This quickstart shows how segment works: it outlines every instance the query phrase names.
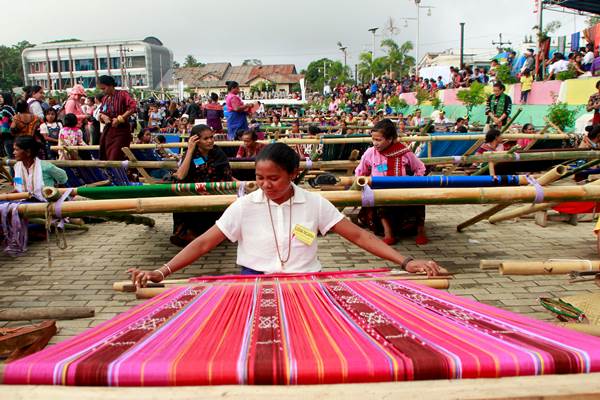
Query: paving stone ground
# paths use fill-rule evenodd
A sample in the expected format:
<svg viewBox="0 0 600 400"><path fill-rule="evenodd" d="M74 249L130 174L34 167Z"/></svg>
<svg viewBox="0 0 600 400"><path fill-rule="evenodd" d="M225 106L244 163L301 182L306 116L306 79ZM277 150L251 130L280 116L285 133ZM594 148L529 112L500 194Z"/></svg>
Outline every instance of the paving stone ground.
<svg viewBox="0 0 600 400"><path fill-rule="evenodd" d="M57 322L60 330L50 343L57 343L113 317L139 303L131 294L116 293L112 289L112 282L127 279L125 272L130 267L156 268L171 258L179 249L168 243L172 227L170 214L153 215L157 222L155 228L117 223L92 224L88 232L67 234L68 248L60 251L51 241L52 266L48 266L48 248L45 242L32 243L25 255L15 258L0 255L0 308L31 307L86 306L94 307L96 312L93 318ZM592 223L579 223L576 227L560 222L550 222L546 228L541 228L528 219L492 225L484 221L460 233L455 232L457 224L481 211L484 206L432 206L427 208L427 226L430 244L417 246L412 239L404 239L395 246L401 253L420 258L432 258L456 275L449 292L543 320L553 319L537 302L538 297L560 297L590 292L599 289L591 283L569 284L566 276L500 276L497 271L480 271L479 264L480 259L547 259L552 258L575 259L597 259ZM326 270L377 268L392 265L367 253L334 234L319 239L319 257ZM178 274L178 278L208 274L235 273L235 244L225 243ZM0 322L0 326L12 326L16 323Z"/></svg>

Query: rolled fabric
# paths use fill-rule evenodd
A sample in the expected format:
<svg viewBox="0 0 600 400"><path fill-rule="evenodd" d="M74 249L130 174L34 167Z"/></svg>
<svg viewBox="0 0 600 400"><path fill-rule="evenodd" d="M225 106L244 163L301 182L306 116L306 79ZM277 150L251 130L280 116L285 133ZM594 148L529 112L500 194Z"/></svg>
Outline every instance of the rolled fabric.
<svg viewBox="0 0 600 400"><path fill-rule="evenodd" d="M438 175L434 176L408 176L390 177L386 176L382 177L374 176L371 179L373 189L410 188L422 188L453 187L457 188L464 187L483 187L506 186L519 186L520 180L519 175L485 176L449 176Z"/></svg>

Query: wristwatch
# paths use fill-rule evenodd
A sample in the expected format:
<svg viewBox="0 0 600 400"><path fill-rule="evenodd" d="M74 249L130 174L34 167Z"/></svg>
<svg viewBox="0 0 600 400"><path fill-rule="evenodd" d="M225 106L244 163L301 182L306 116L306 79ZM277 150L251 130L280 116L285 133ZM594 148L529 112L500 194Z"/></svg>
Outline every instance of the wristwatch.
<svg viewBox="0 0 600 400"><path fill-rule="evenodd" d="M406 270L407 265L412 261L414 261L414 258L410 256L406 256L400 266L404 270Z"/></svg>

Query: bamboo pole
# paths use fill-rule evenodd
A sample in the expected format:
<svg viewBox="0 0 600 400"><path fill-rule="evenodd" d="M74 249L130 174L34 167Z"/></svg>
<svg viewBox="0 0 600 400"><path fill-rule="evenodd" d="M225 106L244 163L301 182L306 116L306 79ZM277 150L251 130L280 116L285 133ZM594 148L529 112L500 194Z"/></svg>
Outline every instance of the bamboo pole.
<svg viewBox="0 0 600 400"><path fill-rule="evenodd" d="M374 191L375 206L397 205L444 204L483 204L531 202L535 199L536 191L533 186L520 187L455 188L423 189L383 189ZM238 198L234 195L215 195L211 196L187 196L107 200L98 200L66 202L62 204L62 216L83 216L91 214L118 212L138 214L152 213L218 211L224 209ZM573 186L551 187L545 189L545 199L552 202L565 201L600 201L600 186L590 184L582 186ZM358 191L333 191L318 193L338 207L352 207L362 205L362 193ZM45 215L47 204L19 204L20 215L31 217L40 217Z"/></svg>
<svg viewBox="0 0 600 400"><path fill-rule="evenodd" d="M67 320L92 317L96 314L94 308L86 307L43 307L39 308L28 308L0 309L0 321L15 321L38 320L52 319Z"/></svg>
<svg viewBox="0 0 600 400"><path fill-rule="evenodd" d="M488 219L499 212L503 210L509 206L509 204L500 204L494 206L487 210L477 215L462 223L457 226L457 231L460 232L466 228L484 219ZM537 179L540 185L545 186L562 178L567 172L567 168L562 165L558 165Z"/></svg>
<svg viewBox="0 0 600 400"><path fill-rule="evenodd" d="M547 210L559 204L560 203L555 201L553 202L547 202L536 204L525 205L512 210L507 211L493 216L488 219L489 222L493 224L514 218L520 217L531 214L536 212L541 211ZM584 187L592 187L600 185L600 180L581 186ZM544 189L544 193L545 193L547 189Z"/></svg>
<svg viewBox="0 0 600 400"><path fill-rule="evenodd" d="M498 270L500 267L501 263L506 261L508 260L480 260L480 262L479 266L481 270Z"/></svg>
<svg viewBox="0 0 600 400"><path fill-rule="evenodd" d="M30 198L31 194L27 192L20 192L18 193L4 193L0 194L0 201L15 201L26 200Z"/></svg>
<svg viewBox="0 0 600 400"><path fill-rule="evenodd" d="M370 144L372 140L370 136L352 136L343 138L283 138L277 141L269 140L259 140L258 143L269 144L275 142L290 144L355 144L366 143ZM477 141L485 138L485 135L477 134L460 134L462 135L410 136L405 136L397 139L401 142L424 142L447 141ZM505 134L500 137L504 140L531 139L569 139L572 135L562 134L548 134L541 136L538 134ZM132 150L143 149L174 148L187 148L188 144L184 142L178 143L150 144L132 144L128 147ZM90 151L99 150L99 145L86 145L82 146L52 146L51 150L73 150L71 151L86 150ZM238 147L242 145L243 141L218 141L214 143L221 147Z"/></svg>
<svg viewBox="0 0 600 400"><path fill-rule="evenodd" d="M558 260L536 261L505 261L500 264L499 271L501 275L543 275L568 274L574 271L600 271L600 261L580 260Z"/></svg>
<svg viewBox="0 0 600 400"><path fill-rule="evenodd" d="M566 151L520 153L518 155L506 152L492 152L469 156L453 156L426 158L420 158L425 165L456 164L468 164L494 161L499 162L562 160L595 160L600 158L600 151L590 150L572 150ZM162 168L173 169L177 168L177 161L131 161L81 160L46 160L61 168L71 167L116 168ZM341 160L334 161L313 161L312 169L333 170L346 170L357 166L359 161ZM255 162L237 161L230 161L230 165L233 170L250 169L255 169ZM3 164L14 165L16 160L3 160ZM306 168L306 162L301 161L300 168Z"/></svg>
<svg viewBox="0 0 600 400"><path fill-rule="evenodd" d="M284 281L279 282L280 285L292 284L311 283L318 282L320 283L346 281L378 281L383 280L387 281L392 280L406 280L419 285L437 289L449 289L449 279L440 278L422 279L406 279L402 277L392 276L387 277L361 278L339 278L335 279L305 280L300 279L296 280ZM159 287L139 288L135 291L137 299L148 299L157 296L178 285L172 285L174 286ZM181 286L211 286L220 285L225 286L236 285L240 285L244 286L249 285L253 285L257 284L254 281L250 282L213 282L209 284L200 282L196 283L189 283ZM273 282L265 282L265 284L273 284Z"/></svg>

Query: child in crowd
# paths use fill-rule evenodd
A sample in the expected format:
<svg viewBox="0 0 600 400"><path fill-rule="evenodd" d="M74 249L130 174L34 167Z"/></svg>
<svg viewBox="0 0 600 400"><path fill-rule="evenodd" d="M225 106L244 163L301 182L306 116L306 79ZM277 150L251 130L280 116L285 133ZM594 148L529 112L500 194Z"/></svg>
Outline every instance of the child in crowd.
<svg viewBox="0 0 600 400"><path fill-rule="evenodd" d="M77 126L77 118L75 114L70 113L65 115L64 120L64 127L60 131L58 138L58 146L75 146L86 145L83 139L83 133ZM61 149L59 152L59 160L74 160L79 159L78 153L79 152L65 149Z"/></svg>
<svg viewBox="0 0 600 400"><path fill-rule="evenodd" d="M45 141L46 145L46 152L48 159L56 159L58 155L57 152L51 150L50 147L53 146L58 145L59 140L59 135L62 128L61 122L57 120L57 111L53 108L47 108L44 113L44 123L41 124L40 129L40 133L43 137Z"/></svg>
<svg viewBox="0 0 600 400"><path fill-rule="evenodd" d="M521 85L521 103L526 104L527 104L529 94L530 94L532 88L533 82L533 77L528 69L526 69L523 73L520 79Z"/></svg>

